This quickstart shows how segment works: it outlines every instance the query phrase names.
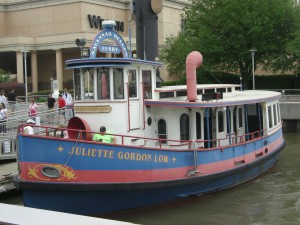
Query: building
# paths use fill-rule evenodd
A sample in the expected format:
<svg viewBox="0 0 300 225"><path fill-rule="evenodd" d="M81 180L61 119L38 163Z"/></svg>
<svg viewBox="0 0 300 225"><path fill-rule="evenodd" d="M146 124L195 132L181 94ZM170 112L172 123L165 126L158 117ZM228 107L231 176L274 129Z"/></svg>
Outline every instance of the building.
<svg viewBox="0 0 300 225"><path fill-rule="evenodd" d="M64 64L65 60L73 58L80 58L82 51L75 43L76 39L86 39L86 46L89 46L95 36L101 30L101 21L108 19L114 20L118 23L115 28L122 36L126 43L131 43L131 49L133 53L136 51L136 23L132 14L132 7L131 0L31 0L0 0L0 68L14 74L14 80L19 83L28 83L28 91L35 92L41 90L50 90L51 84L50 80L57 80L59 89L72 87L72 81L73 77L72 72L64 68ZM182 9L189 0L150 0L155 3L159 2L162 3L162 9L158 16L158 45L162 46L166 37L172 34L176 35L181 29L181 20ZM162 78L166 79L165 75L161 73Z"/></svg>

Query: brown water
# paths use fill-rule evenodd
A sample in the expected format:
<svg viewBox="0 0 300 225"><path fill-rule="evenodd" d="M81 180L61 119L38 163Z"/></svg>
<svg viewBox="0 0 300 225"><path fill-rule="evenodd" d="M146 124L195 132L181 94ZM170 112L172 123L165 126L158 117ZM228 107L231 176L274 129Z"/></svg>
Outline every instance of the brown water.
<svg viewBox="0 0 300 225"><path fill-rule="evenodd" d="M114 217L114 219L124 221L147 225L243 225L293 225L300 224L300 133L284 133L287 143L286 147L282 152L279 161L273 169L265 175L255 180L232 189L217 193L206 198L195 198L193 201L179 205L162 208L155 210L140 212L133 215L119 216Z"/></svg>
<svg viewBox="0 0 300 225"><path fill-rule="evenodd" d="M162 208L162 207L145 211L110 217L112 219L146 225L293 225L300 224L300 133L284 133L287 143L286 147L282 152L279 161L275 167L265 175L255 180L237 187L202 198L195 198L190 201ZM22 202L21 196L17 196L1 202L20 205Z"/></svg>

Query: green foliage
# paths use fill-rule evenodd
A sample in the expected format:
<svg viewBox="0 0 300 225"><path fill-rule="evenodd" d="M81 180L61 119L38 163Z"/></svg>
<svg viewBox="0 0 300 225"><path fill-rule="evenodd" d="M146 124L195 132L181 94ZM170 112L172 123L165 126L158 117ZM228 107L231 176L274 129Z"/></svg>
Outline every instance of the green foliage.
<svg viewBox="0 0 300 225"><path fill-rule="evenodd" d="M4 71L4 70L0 68L0 83L5 83L9 82L10 78L10 73L6 71Z"/></svg>
<svg viewBox="0 0 300 225"><path fill-rule="evenodd" d="M299 6L295 6L293 0L253 0L249 1L231 0L193 0L191 4L187 5L184 11L185 26L184 31L177 36L168 38L165 46L161 51L161 58L165 61L170 71L182 74L184 69L182 65L185 61L188 52L196 50L202 53L204 59L203 64L208 70L215 71L221 71L239 73L243 78L246 83L246 87L251 88L249 87L252 71L252 61L251 54L249 50L255 47L257 51L255 55L255 63L260 65L266 70L282 71L283 73L288 70L296 68L296 63L299 58L295 53L291 58L290 53L296 44L294 42L299 43L296 39L299 28L300 13Z"/></svg>
<svg viewBox="0 0 300 225"><path fill-rule="evenodd" d="M255 77L255 84L256 89L277 89L281 90L286 89L300 89L300 73L298 76L292 75L263 75ZM210 84L214 83L233 84L240 84L240 76L235 74L220 72L215 72L199 71L197 74L197 84ZM172 81L164 82L163 81L162 86L181 85L186 85L186 77L183 77L176 81Z"/></svg>

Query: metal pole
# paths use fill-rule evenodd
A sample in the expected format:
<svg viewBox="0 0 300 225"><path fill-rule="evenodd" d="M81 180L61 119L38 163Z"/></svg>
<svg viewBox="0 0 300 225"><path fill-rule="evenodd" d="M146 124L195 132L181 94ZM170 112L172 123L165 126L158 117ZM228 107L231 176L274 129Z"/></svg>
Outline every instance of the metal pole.
<svg viewBox="0 0 300 225"><path fill-rule="evenodd" d="M28 102L28 96L27 81L27 51L25 51L23 52L24 56L24 62L25 66L24 64L25 72L25 89L26 103Z"/></svg>
<svg viewBox="0 0 300 225"><path fill-rule="evenodd" d="M255 71L254 58L256 50L257 49L253 49L251 50L250 50L252 58L252 69L253 83L253 90L255 90Z"/></svg>

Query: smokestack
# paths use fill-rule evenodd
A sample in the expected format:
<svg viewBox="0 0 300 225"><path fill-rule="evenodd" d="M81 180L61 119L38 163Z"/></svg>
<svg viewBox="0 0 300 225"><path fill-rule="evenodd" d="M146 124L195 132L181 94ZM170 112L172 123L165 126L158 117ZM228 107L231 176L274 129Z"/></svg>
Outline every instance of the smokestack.
<svg viewBox="0 0 300 225"><path fill-rule="evenodd" d="M155 61L155 59L158 55L158 16L157 14L161 12L162 6L162 0L133 0L133 4L135 8L134 10L136 23L136 45L137 57L140 59Z"/></svg>

